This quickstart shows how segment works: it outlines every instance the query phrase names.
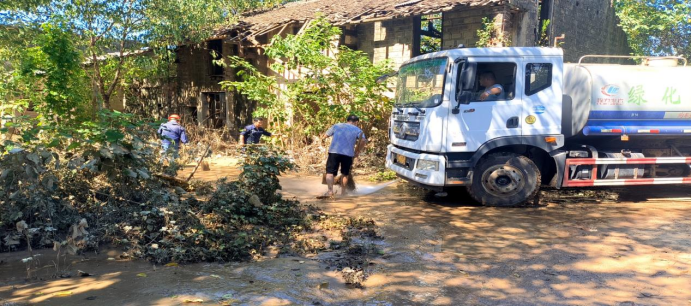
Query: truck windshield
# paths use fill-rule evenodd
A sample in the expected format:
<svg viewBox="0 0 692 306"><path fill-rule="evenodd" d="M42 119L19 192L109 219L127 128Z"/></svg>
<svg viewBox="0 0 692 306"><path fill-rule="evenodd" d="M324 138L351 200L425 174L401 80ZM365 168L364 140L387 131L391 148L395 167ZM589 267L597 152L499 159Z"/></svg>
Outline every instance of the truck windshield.
<svg viewBox="0 0 692 306"><path fill-rule="evenodd" d="M398 74L398 81L396 94L395 105L401 107L411 107L428 108L437 106L441 103L447 63L447 58L435 58L415 62L401 67Z"/></svg>

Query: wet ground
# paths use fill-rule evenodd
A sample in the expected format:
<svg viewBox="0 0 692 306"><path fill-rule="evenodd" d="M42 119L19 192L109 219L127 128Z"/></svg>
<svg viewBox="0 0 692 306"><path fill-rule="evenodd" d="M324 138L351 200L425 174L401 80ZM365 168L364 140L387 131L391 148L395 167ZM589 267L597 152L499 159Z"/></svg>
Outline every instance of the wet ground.
<svg viewBox="0 0 692 306"><path fill-rule="evenodd" d="M314 197L325 191L320 178L291 174L281 180L285 194L314 203L330 213L368 217L376 220L382 240L373 242L382 252L368 263L368 277L360 290L346 286L341 275L328 266L329 253L303 258L273 258L251 263L201 264L173 266L154 266L144 261L120 259L116 250L72 258L69 269L75 274L72 278L54 279L25 283L24 253L0 254L0 304L79 305L175 305L188 303L242 305L570 305L690 305L690 186L649 186L618 189L619 202L607 199L598 201L599 192L588 193L583 201L575 201L580 192L551 193L551 200L563 195L571 199L537 207L505 209L480 207L460 192L441 199L401 182L377 185L359 182L359 195L318 202ZM207 179L238 173L234 168L212 163L212 171L201 171L194 176ZM55 253L44 249L43 265L50 265ZM50 267L37 272L36 276L48 278L53 272ZM82 278L75 275L78 269L95 275Z"/></svg>

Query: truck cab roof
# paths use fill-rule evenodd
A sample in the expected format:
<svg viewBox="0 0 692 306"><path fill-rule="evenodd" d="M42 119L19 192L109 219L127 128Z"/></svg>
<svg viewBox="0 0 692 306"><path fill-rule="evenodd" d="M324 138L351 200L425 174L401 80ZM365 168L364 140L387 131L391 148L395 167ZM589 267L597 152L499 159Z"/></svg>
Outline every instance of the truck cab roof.
<svg viewBox="0 0 692 306"><path fill-rule="evenodd" d="M560 48L538 47L498 47L496 48L460 48L441 51L430 53L416 57L404 62L403 65L413 62L426 59L443 57L456 58L473 56L482 57L563 57L563 50Z"/></svg>

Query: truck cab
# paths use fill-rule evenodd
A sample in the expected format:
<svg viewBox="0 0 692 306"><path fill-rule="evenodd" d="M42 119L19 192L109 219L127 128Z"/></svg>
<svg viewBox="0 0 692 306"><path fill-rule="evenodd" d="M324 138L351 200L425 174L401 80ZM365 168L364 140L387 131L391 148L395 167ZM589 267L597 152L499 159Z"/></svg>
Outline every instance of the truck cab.
<svg viewBox="0 0 692 306"><path fill-rule="evenodd" d="M409 181L422 185L429 189L438 190L451 186L470 186L473 180L474 165L486 153L496 148L516 145L518 150L525 150L529 147L536 147L548 152L560 147L564 141L561 132L562 100L562 50L553 48L471 48L437 52L418 57L402 65L398 75L395 106L391 119L390 144L388 148L387 166ZM510 196L525 189L527 182L520 181L527 179L513 176L511 171L517 171L508 167L486 173L482 179L493 180L494 191L499 196ZM490 87L501 88L501 94L482 96ZM483 84L490 78L494 84Z"/></svg>
<svg viewBox="0 0 692 306"><path fill-rule="evenodd" d="M627 163L650 164L659 162L645 157L643 153L630 153L631 144L619 146L619 139L630 139L627 135L616 134L630 129L602 129L596 115L615 116L637 114L656 119L646 124L665 124L670 137L689 143L689 111L681 112L679 108L690 105L688 89L680 86L684 101L682 105L639 105L624 97L614 98L649 76L660 76L664 71L653 67L636 67L571 65L569 71L565 71L562 49L556 48L517 47L513 48L462 48L432 53L414 58L404 63L398 73L386 165L400 177L425 188L440 191L448 187L465 186L471 195L482 204L492 206L515 206L533 199L543 184L575 186L676 183L689 183L689 177L654 179L655 165L652 171L631 171ZM684 158L659 158L661 163L682 163L682 172L689 174L689 154ZM633 143L641 147L651 147L654 142L645 139L651 135L642 135ZM613 118L616 124L639 125L629 117ZM604 137L589 136L589 130L599 127ZM620 102L605 110L600 100ZM689 74L689 69L675 69L681 78ZM660 130L637 127L634 133ZM635 173L633 177L612 175L616 173ZM670 117L685 118L678 122L666 121ZM586 137L584 141L574 141L575 137ZM596 146L608 149L601 153ZM657 87L652 87L649 92L654 93ZM569 162L579 164L570 168Z"/></svg>

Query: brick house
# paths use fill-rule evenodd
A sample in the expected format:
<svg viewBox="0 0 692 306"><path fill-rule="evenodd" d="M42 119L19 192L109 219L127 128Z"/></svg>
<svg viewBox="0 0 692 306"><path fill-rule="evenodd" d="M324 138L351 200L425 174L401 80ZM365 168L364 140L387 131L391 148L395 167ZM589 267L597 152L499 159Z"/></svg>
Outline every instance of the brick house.
<svg viewBox="0 0 692 306"><path fill-rule="evenodd" d="M276 9L244 16L239 23L220 29L215 36L200 46L181 46L177 52L177 77L171 89L173 96L168 106L159 102L161 114L176 111L202 125L212 128L228 128L234 135L244 125L249 123L254 104L241 96L222 90L218 81L235 79L235 70L213 65L212 61L234 55L244 57L265 74L276 76L280 82L288 82L295 77L290 71L280 76L270 69L270 61L262 52L273 36L299 33L305 24L319 13L343 30L338 43L365 52L373 62L389 60L396 66L423 52L421 42L434 40L438 49L456 48L460 43L472 48L478 39L475 32L482 27L481 19L485 17L492 19L497 33L510 40L510 46L534 46L540 35L540 24L550 18L550 26L547 31L548 41L552 42L554 37L565 34L563 46L566 61L575 61L583 54L629 54L625 34L617 25L618 21L609 1L597 0L367 0L336 1L332 0L313 0L291 3ZM437 22L439 27L425 26ZM213 59L212 50L220 56Z"/></svg>

